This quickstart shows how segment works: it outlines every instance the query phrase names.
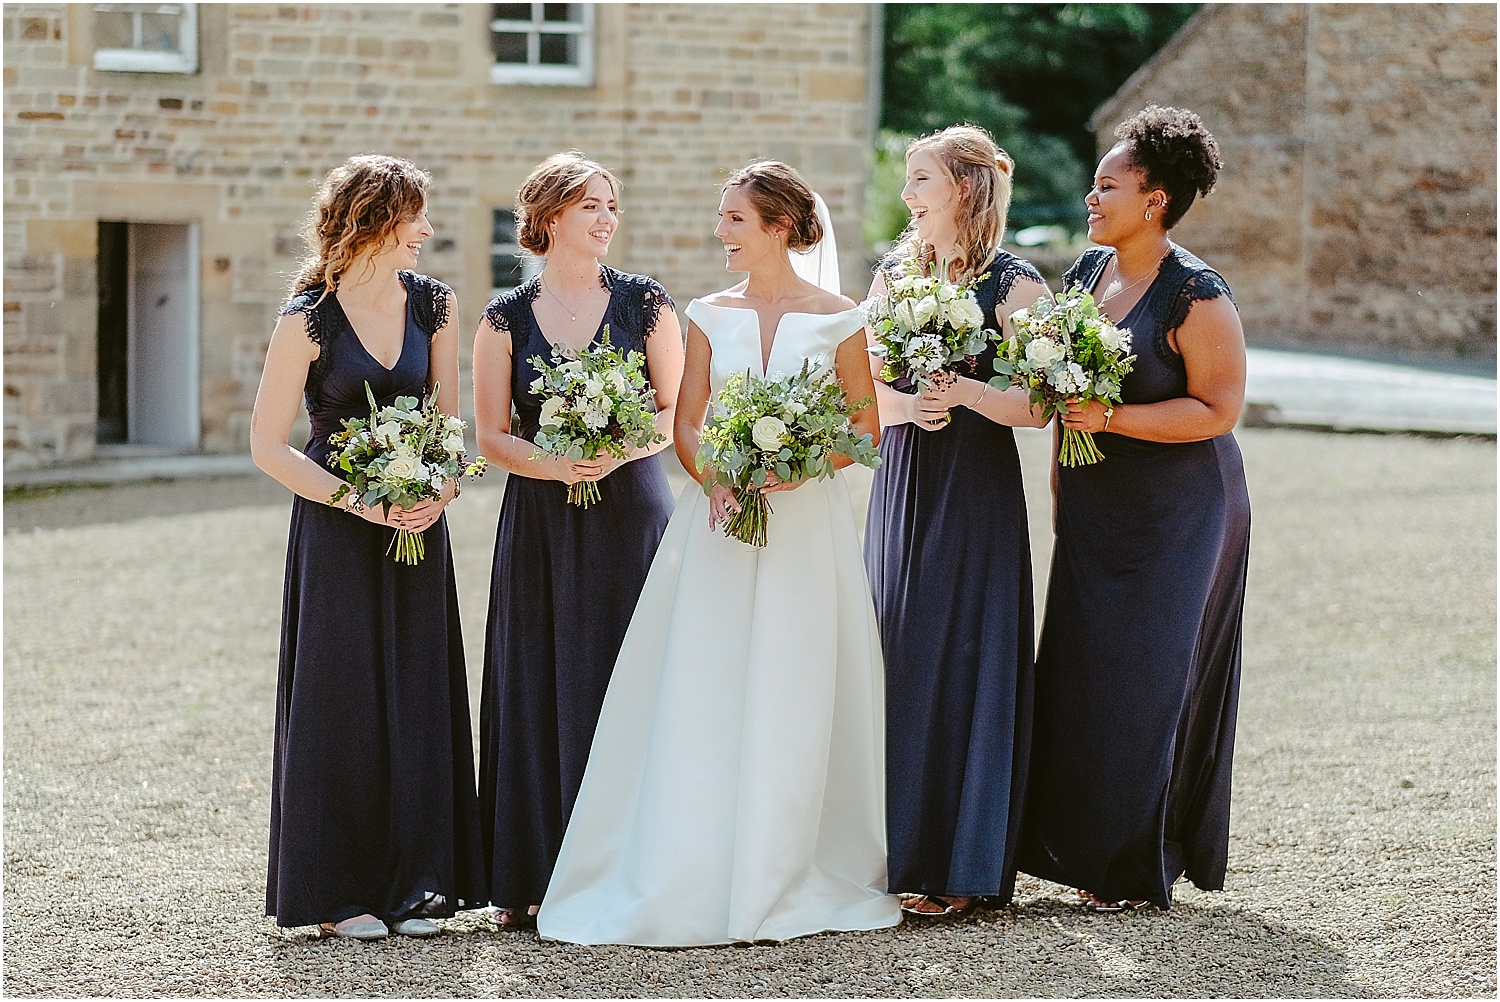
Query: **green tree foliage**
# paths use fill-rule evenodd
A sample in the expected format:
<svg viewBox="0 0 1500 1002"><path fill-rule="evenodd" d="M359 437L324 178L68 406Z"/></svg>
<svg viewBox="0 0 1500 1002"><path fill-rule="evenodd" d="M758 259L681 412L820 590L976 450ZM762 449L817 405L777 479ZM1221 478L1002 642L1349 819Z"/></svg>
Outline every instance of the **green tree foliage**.
<svg viewBox="0 0 1500 1002"><path fill-rule="evenodd" d="M1088 117L1196 11L1200 4L887 4L885 10L883 127L899 135L916 135L965 121L986 127L1018 164L1011 216L1014 224L1059 223L1081 229L1083 214L1081 202L1096 160L1095 141L1087 126ZM890 238L900 208L872 206L869 230L873 242ZM901 140L886 136L877 152L876 197L891 185L879 174L893 172L889 147Z"/></svg>

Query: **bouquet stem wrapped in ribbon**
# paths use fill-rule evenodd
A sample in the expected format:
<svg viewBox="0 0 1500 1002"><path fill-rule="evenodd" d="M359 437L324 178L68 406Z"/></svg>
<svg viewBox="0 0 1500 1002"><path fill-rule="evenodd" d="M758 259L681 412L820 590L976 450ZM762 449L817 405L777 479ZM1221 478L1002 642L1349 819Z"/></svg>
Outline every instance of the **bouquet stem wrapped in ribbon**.
<svg viewBox="0 0 1500 1002"><path fill-rule="evenodd" d="M605 324L601 344L577 352L565 346L553 347L554 365L535 356L529 359L539 375L530 388L533 393L545 395L535 444L544 453L559 456L570 462L592 460L605 453L618 459L627 458L631 447L643 449L665 440L655 427L654 392L644 375L645 357L639 352L623 353L611 346L609 326ZM582 481L569 485L567 502L587 508L600 499L598 483Z"/></svg>
<svg viewBox="0 0 1500 1002"><path fill-rule="evenodd" d="M347 474L347 479L328 500L331 506L353 491L365 506L381 503L387 517L392 506L411 508L423 501L440 499L444 479L483 475L487 463L483 456L467 466L464 437L465 421L443 414L437 407L439 385L435 383L425 402L409 396L397 397L391 406L379 408L369 383L364 383L371 410L370 418L343 419L343 429L328 436L331 444L339 449L328 457L328 465ZM398 562L415 565L426 555L422 533L399 528L388 550Z"/></svg>
<svg viewBox="0 0 1500 1002"><path fill-rule="evenodd" d="M916 261L906 261L903 276L890 280L885 298L872 298L861 305L876 342L868 351L885 361L880 378L892 384L905 375L922 391L964 359L979 355L998 333L984 328L985 315L972 289L984 276L969 284L953 283L940 276L922 276ZM947 273L940 264L939 275Z"/></svg>
<svg viewBox="0 0 1500 1002"><path fill-rule="evenodd" d="M1114 327L1100 313L1091 294L1075 287L1060 295L1043 297L1030 307L1014 312L1010 318L1015 335L1001 343L994 367L999 374L989 382L998 388L1014 386L1028 390L1033 404L1041 406L1049 417L1064 409L1066 400L1075 398L1086 404L1097 399L1109 405L1120 402L1121 380L1131 371L1135 356L1130 354L1131 331ZM1104 458L1090 433L1064 427L1058 461L1069 468L1095 463Z"/></svg>
<svg viewBox="0 0 1500 1002"><path fill-rule="evenodd" d="M772 473L782 484L833 477L835 453L873 469L882 461L869 433L857 434L848 414L869 405L869 399L850 405L831 368L813 372L805 359L800 372L791 376L759 377L748 371L730 375L703 430L697 461L699 470L709 472L702 485L708 494L716 484L731 488L740 507L724 524L724 534L753 546L765 547L771 507L762 491Z"/></svg>

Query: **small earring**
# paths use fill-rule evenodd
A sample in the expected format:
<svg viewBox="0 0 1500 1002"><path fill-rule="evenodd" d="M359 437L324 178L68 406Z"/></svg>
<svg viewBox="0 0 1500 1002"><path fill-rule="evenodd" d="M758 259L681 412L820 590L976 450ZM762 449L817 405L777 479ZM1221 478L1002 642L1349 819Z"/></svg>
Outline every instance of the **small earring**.
<svg viewBox="0 0 1500 1002"><path fill-rule="evenodd" d="M1152 214L1149 208L1145 213L1145 220L1149 222L1152 218Z"/></svg>

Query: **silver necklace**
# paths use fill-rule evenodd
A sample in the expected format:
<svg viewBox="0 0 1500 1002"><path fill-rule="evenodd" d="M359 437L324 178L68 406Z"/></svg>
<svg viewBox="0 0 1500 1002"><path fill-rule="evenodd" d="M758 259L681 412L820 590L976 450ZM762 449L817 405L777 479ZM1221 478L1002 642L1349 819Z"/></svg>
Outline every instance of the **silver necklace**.
<svg viewBox="0 0 1500 1002"><path fill-rule="evenodd" d="M570 315L570 321L577 322L577 311L569 307L548 285L539 275L539 283L544 291L545 291Z"/></svg>
<svg viewBox="0 0 1500 1002"><path fill-rule="evenodd" d="M1124 294L1157 274L1162 264L1166 258L1166 254L1155 268L1132 283L1119 289L1114 293L1103 296L1100 300L1100 305ZM1123 281L1118 264L1118 256L1114 256L1111 260L1116 282Z"/></svg>

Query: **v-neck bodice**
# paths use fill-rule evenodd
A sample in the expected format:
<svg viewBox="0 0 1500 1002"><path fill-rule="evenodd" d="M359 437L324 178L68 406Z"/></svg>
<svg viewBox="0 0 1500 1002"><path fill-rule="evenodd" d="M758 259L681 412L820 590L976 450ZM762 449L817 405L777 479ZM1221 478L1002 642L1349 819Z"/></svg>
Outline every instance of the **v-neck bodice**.
<svg viewBox="0 0 1500 1002"><path fill-rule="evenodd" d="M838 345L865 326L864 312L857 308L830 314L787 312L778 322L769 354L763 367L760 320L757 311L747 308L718 306L695 298L687 307L686 314L708 338L712 351L710 374L711 387L715 396L723 387L731 373L748 371L765 376L787 375L797 372L807 359L815 369L833 365Z"/></svg>
<svg viewBox="0 0 1500 1002"><path fill-rule="evenodd" d="M448 286L427 277L403 271L400 276L407 289L401 354L391 368L387 368L366 349L333 292L324 295L321 285L295 296L283 312L304 314L309 337L320 347L319 356L311 368L304 395L312 432L304 452L322 464L330 450L327 436L341 428L343 419L369 416L370 409L365 387L367 382L379 405L386 406L399 396L425 397L428 387L431 336L447 322Z"/></svg>
<svg viewBox="0 0 1500 1002"><path fill-rule="evenodd" d="M510 335L512 357L512 398L519 419L512 432L528 440L533 439L538 428L543 399L530 388L539 375L531 359L553 360L555 346L546 338L536 320L533 305L540 291L540 279L535 277L519 287L496 298L485 308L485 318L495 330ZM648 340L662 312L672 308L672 300L658 283L646 277L617 271L605 266L601 268L601 279L610 292L609 303L589 344L600 344L605 325L609 325L611 345L620 351L646 353Z"/></svg>

